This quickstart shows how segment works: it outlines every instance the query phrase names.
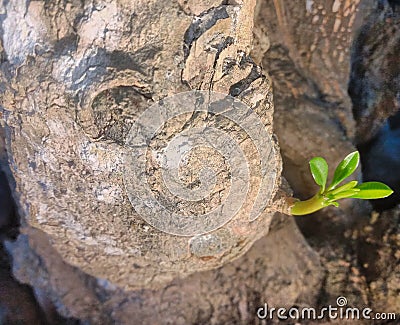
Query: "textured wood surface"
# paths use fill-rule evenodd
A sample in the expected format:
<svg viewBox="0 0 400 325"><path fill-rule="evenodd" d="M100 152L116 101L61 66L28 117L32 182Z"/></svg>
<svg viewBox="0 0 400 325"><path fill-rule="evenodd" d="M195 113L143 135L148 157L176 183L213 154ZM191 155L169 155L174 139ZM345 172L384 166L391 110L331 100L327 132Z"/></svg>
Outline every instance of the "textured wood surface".
<svg viewBox="0 0 400 325"><path fill-rule="evenodd" d="M12 172L16 182L17 201L26 232L32 227L41 230L65 261L96 277L106 279L119 286L131 289L160 287L174 277L218 267L246 252L255 241L268 232L270 221L280 202L276 196L280 180L281 161L278 148L272 136L272 117L273 109L271 83L267 75L250 58L255 0L228 4L162 1L128 1L91 2L33 1L7 3L4 8L2 41L3 59L1 79L5 86L2 98ZM244 154L243 170L248 169L249 177L238 186L234 183L242 178L233 173L240 165L225 159L231 154L220 137L214 135L213 150L194 152L179 171L184 193L195 187L203 164L215 169L216 184L204 199L196 202L190 197L177 200L164 183L162 168L157 158L176 136L196 127L215 128L237 144L237 150ZM188 111L170 117L154 137L145 141L151 151L141 173L132 142L137 140L129 132L142 113L163 99L163 109L171 96L192 89L207 91L203 96L212 91L231 96L247 105L248 112L232 122L227 113ZM201 215L219 207L229 216L216 223L211 217L185 222L186 214ZM148 185L153 205L160 202L165 209L151 209L146 219L139 207L150 204L140 196L134 196ZM168 227L164 214L168 209L183 214L179 225ZM258 201L268 206L261 208L261 217L252 216L251 211ZM252 111L259 124L251 122L247 129L241 125ZM239 206L235 198L223 205L229 194L242 195L243 204ZM177 108L196 103L189 100L176 103ZM178 223L172 218L168 223Z"/></svg>
<svg viewBox="0 0 400 325"><path fill-rule="evenodd" d="M350 55L349 48L361 9L369 10L370 1L258 1L256 26L253 30L254 1L168 1L60 2L9 2L1 11L0 19L3 30L0 47L3 119L7 122L7 143L17 187L15 193L24 225L17 240L6 244L13 259L13 273L20 281L33 286L36 297L54 305L60 314L91 324L127 324L138 323L184 324L259 323L254 310L266 302L272 307L315 306L332 303L343 292L355 304L363 304L368 286L362 276L354 277L362 261L371 257L361 244L357 257L353 236L368 228L350 229L351 205L342 205L343 209L312 217L303 231L317 235L322 242L312 243L322 259L309 247L292 219L277 213L287 188L277 192L271 209L253 223L248 223L248 211L239 213L239 218L207 236L182 237L169 235L150 226L132 207L123 182L125 170L121 167L130 128L141 113L160 99L192 88L232 95L256 111L268 134L278 130L285 160L293 163L288 169L297 173L286 174L299 194L306 196L314 190L308 177L307 161L313 154L327 155L331 165L353 148L349 139L353 125L349 99L346 94ZM195 114L167 125L164 134L151 143L155 149L184 125L198 126L213 122L208 115ZM391 304L396 303L395 273L377 280L387 282ZM219 175L225 183L228 172L224 161L218 157L211 164L224 167ZM273 106L270 77L274 79L275 103L279 108L272 125ZM229 124L229 134L242 137L243 131ZM257 184L260 178L259 170L253 170L251 181ZM276 170L280 169L279 155L271 155ZM243 141L245 153L254 152L254 147ZM394 253L388 249L384 259L386 264ZM208 157L210 152L204 150L194 157ZM249 154L249 167L259 158ZM197 168L200 159L189 160ZM210 199L204 210L217 202ZM190 168L181 175L192 176ZM163 188L155 186L155 192L162 193ZM159 177L150 164L152 176ZM255 194L246 204L252 206Z"/></svg>

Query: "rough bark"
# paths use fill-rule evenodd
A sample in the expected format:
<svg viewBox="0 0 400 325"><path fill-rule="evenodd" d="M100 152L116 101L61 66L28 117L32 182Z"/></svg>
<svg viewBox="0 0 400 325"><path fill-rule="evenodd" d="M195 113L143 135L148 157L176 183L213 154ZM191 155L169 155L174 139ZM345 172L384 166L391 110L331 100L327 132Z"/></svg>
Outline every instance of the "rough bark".
<svg viewBox="0 0 400 325"><path fill-rule="evenodd" d="M255 26L264 30L270 37L269 49L263 56L259 55L263 67L268 70L273 81L275 105L274 121L284 165L283 174L293 188L296 197L304 199L311 197L318 189L309 172L308 160L315 156L323 156L330 166L329 177L333 176L334 168L344 156L356 149L350 140L354 133L354 123L351 110L351 101L347 94L347 83L349 76L350 44L357 28L357 10L362 4L358 1L321 1L293 2L268 0L260 2ZM324 283L319 301L321 305L328 304L338 296L344 295L355 304L364 303L360 288L351 284L349 280L349 268L357 263L355 258L349 258L352 244L343 235L346 228L351 227L357 218L364 218L368 213L368 207L347 201L340 203L340 209L327 208L309 218L300 218L296 219L301 229L319 253L323 262L325 273ZM358 13L362 15L368 14L366 10ZM360 179L360 171L354 177ZM260 47L253 50L260 51Z"/></svg>
<svg viewBox="0 0 400 325"><path fill-rule="evenodd" d="M224 226L214 237L203 237L195 251L190 251L189 239L166 235L148 226L133 210L123 189L119 158L123 150L129 128L140 113L157 100L188 89L213 90L239 98L257 112L271 136L273 109L270 80L266 73L270 72L275 84L275 101L279 109L275 117L288 179L298 194L305 197L314 191L307 169L307 160L315 155L324 155L333 165L354 147L345 135L351 137L354 124L346 85L349 73L349 48L358 17L355 9L369 10L368 1L260 1L256 23L254 49L251 55L254 1L204 1L200 3L194 0L173 2L52 2L10 2L1 12L1 49L4 117L7 122L9 158L17 186L15 192L23 223L22 233L16 241L6 243L13 258L14 275L22 282L33 285L36 296L43 306L55 305L59 313L92 324L125 324L140 323L185 324L260 323L254 311L266 301L271 306L310 306L332 303L337 296L344 294L356 304L365 302L368 285L363 277L355 275L359 261L353 254L355 234L345 230L353 225L351 216L367 214L368 208L345 204L343 210L316 215L301 227L320 254L323 264L305 241L292 219L275 212L287 189L277 193L272 208L250 225L245 212L243 222ZM205 116L199 115L171 124L172 134L183 124L199 125ZM393 306L397 303L395 286L390 284L387 299ZM374 277L375 302L379 298L376 287L382 284L382 279ZM281 163L273 142L276 154L271 159L279 172ZM368 240L370 235L361 231L365 225L361 222L361 228L350 228ZM393 262L388 256L396 252L388 249L382 261ZM384 278L393 283L396 275L386 274ZM29 34L22 33L32 26L36 28ZM364 246L360 243L358 255L362 255ZM141 254L131 249L141 248Z"/></svg>
<svg viewBox="0 0 400 325"><path fill-rule="evenodd" d="M352 69L349 87L349 93L353 101L353 111L357 126L357 135L356 140L362 159L362 168L365 181L378 180L383 182L394 190L394 194L387 198L373 202L374 208L379 210L396 206L400 200L400 175L393 173L393 170L398 170L400 163L400 98L399 94L400 84L400 72L398 59L400 50L400 14L399 3L392 1L393 6L384 3L376 10L368 16L354 43L352 58Z"/></svg>
<svg viewBox="0 0 400 325"><path fill-rule="evenodd" d="M125 291L103 280L91 277L61 260L56 251L45 241L39 231L32 230L27 236L21 235L15 243L8 245L15 259L14 264L20 267L14 269L14 273L21 281L35 284L36 294L50 298L56 305L60 313L69 317L73 316L91 324L224 324L233 321L244 324L257 323L256 310L266 302L271 306L290 306L297 304L312 306L316 304L322 278L318 258L304 241L293 221L281 215L276 218L270 234L256 242L247 254L219 269L196 273L183 279L176 279L160 290Z"/></svg>
<svg viewBox="0 0 400 325"><path fill-rule="evenodd" d="M331 111L331 116L336 118L345 128L347 135L351 137L354 133L354 123L351 111L351 102L347 92L347 88L350 71L350 60L351 46L355 32L357 32L365 16L373 9L373 1L358 1L323 0L300 2L289 2L278 0L260 1L256 25L264 28L270 36L271 44L270 49L267 53L263 66L270 71L268 62L272 62L275 73L274 83L278 93L276 97L292 97L320 107L325 111ZM288 56L291 62L287 65ZM289 107L296 108L297 104Z"/></svg>
<svg viewBox="0 0 400 325"><path fill-rule="evenodd" d="M308 170L308 161L312 156L322 155L328 162L329 166L335 166L348 153L356 149L351 142L355 129L350 98L346 92L350 73L350 55L352 41L364 18L374 8L370 1L323 1L291 2L267 0L259 3L256 24L256 35L267 33L270 39L268 50L262 57L259 53L262 49L259 45L253 50L257 56L261 58L263 67L267 69L273 81L276 108L274 116L275 126L285 167L284 174L299 197L304 198L313 194L317 188ZM333 174L334 168L330 168L330 178Z"/></svg>
<svg viewBox="0 0 400 325"><path fill-rule="evenodd" d="M2 42L3 48L2 81L5 86L2 103L7 127L11 167L17 186L19 210L28 234L32 226L49 236L52 244L66 261L97 277L106 279L124 288L135 289L161 286L174 277L187 275L196 271L218 267L246 252L254 241L267 233L271 219L279 204L279 197L274 198L279 187L281 165L279 151L272 137L272 96L269 78L250 59L255 0L224 5L215 1L206 4L148 1L59 2L21 1L5 3L2 19ZM127 173L125 156L135 156L128 141L130 127L149 106L161 99L191 89L207 90L234 96L250 107L260 118L261 126L257 133L264 132L261 145L253 144L251 136L220 114L192 112L171 119L150 143L153 157L162 153L174 136L196 127L218 128L233 137L246 157L250 172L248 196L236 216L208 235L197 234L195 225L181 236L174 236L149 226L128 199L136 174ZM220 168L216 185L204 200L194 203L174 199L163 184L160 163L150 157L146 163L145 182L165 206L174 208L182 213L204 213L223 205L229 194L229 173L234 173L235 166L230 166L214 153L215 158L209 158L210 152L199 153L182 168L187 188L196 182L198 165L205 162ZM262 192L267 193L268 209L252 223L250 212ZM153 219L164 219L155 208ZM260 160L265 162L266 169L259 168ZM256 151L267 147L266 153ZM205 219L204 224L214 221Z"/></svg>
<svg viewBox="0 0 400 325"><path fill-rule="evenodd" d="M271 35L269 42L259 37L254 55L269 73L273 82L275 105L274 122L283 160L283 174L298 197L309 198L317 189L308 171L308 160L315 155L323 156L332 167L356 146L373 136L388 116L398 110L394 94L398 89L398 67L393 59L398 45L398 4L393 8L385 1L307 1L310 7L304 8L304 2L262 1L258 8L255 35ZM399 275L396 237L398 208L379 215L365 202L346 201L340 204L340 209L327 209L315 214L310 218L296 218L297 223L310 244L318 252L326 273L319 303L322 307L341 295L345 295L354 305L368 305L375 310L385 312L398 310L398 285L392 280ZM397 148L393 140L382 147L383 138L377 138L372 147L367 142L364 148L360 148L363 166L364 180L381 180L396 188L399 179L392 171L398 169L396 154ZM398 195L390 199L398 203ZM361 181L360 171L355 177ZM350 96L346 95L348 85Z"/></svg>
<svg viewBox="0 0 400 325"><path fill-rule="evenodd" d="M399 91L400 85L399 74L400 76L400 68L398 62L398 57L400 50L400 15L398 7L392 7L387 3L383 2L379 7L379 9L372 12L366 19L355 40L352 53L351 68L352 68L349 85L349 93L353 101L353 111L355 120L357 124L357 134L356 141L358 145L363 145L367 144L375 137L382 126L389 116L394 115L399 111L400 107Z"/></svg>
<svg viewBox="0 0 400 325"><path fill-rule="evenodd" d="M285 191L279 190L281 161L272 133L272 95L269 77L250 58L255 1L203 2L137 1L133 3L122 1L96 2L26 1L6 2L2 8L1 24L2 66L2 105L10 167L16 182L13 189L22 223L21 234L15 242L8 242L7 247L13 258L13 273L20 281L31 284L43 306L54 305L61 314L94 324L167 323L220 323L234 318L246 323L256 320L255 311L268 295L271 305L314 304L318 294L321 276L318 258L308 247L292 220L276 213L281 207ZM232 221L210 234L191 237L173 236L151 227L136 213L124 191L121 157L127 149L125 141L133 121L148 107L160 99L192 88L228 94L242 101L258 114L267 135L264 146L271 149L265 158L257 156L245 133L228 123L228 132L234 136L247 156L251 173L249 201ZM259 218L249 223L249 209L257 196L258 184L269 178L270 204ZM207 116L192 114L165 127L166 139L190 126L215 122ZM262 237L268 233L273 215L278 219L270 236ZM258 167L260 160L267 160L267 173ZM230 262L246 252L257 241L249 253L234 262Z"/></svg>

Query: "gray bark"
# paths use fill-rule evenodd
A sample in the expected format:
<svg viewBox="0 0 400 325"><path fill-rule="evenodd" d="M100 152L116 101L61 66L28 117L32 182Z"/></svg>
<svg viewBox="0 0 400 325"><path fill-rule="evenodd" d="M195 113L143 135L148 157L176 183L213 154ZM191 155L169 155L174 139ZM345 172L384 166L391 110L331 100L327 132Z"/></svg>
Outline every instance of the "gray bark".
<svg viewBox="0 0 400 325"><path fill-rule="evenodd" d="M292 304L299 299L308 305L316 302L321 274L318 258L309 248L291 220L276 213L284 208L285 191L279 190L281 161L273 135L272 118L273 108L270 78L250 59L255 2L208 3L139 1L134 3L116 2L63 2L22 1L3 3L1 22L2 67L1 80L4 86L1 103L10 168L16 184L13 189L22 223L19 239L6 245L13 258L14 275L22 282L31 284L39 301L45 306L54 304L62 315L90 323L221 323L234 317L246 323L255 319L255 307L265 294L278 292L270 302ZM121 157L129 148L125 144L129 129L141 113L158 100L189 89L212 91L233 96L244 103L259 116L269 152L266 157L258 157L246 134L228 123L227 130L239 143L248 161L250 176L247 201L234 219L210 234L187 237L171 235L148 225L134 210L123 187L124 175ZM250 223L250 212L263 179L270 179L267 183L270 203L260 217ZM167 139L191 125L200 125L206 117L192 115L166 125ZM268 233L273 215L280 220L269 237L262 237ZM260 160L266 160L268 168L262 172L258 166ZM206 206L214 204L213 192ZM232 262L251 249L248 255ZM290 238L280 242L281 236Z"/></svg>
<svg viewBox="0 0 400 325"><path fill-rule="evenodd" d="M17 186L19 212L28 233L31 226L48 235L52 245L65 261L96 277L103 278L126 289L159 288L177 276L185 276L196 271L215 268L243 254L258 239L267 233L273 215L280 203L278 193L281 165L279 151L272 137L272 115L273 109L270 80L252 61L249 54L251 48L254 1L223 5L214 2L202 5L191 3L137 1L129 4L121 1L91 3L37 2L7 2L3 8L2 31L3 62L1 79L5 85L2 102L7 128L11 167ZM153 196L165 206L186 214L207 212L220 206L225 210L237 202L223 204L229 193L229 173L235 173L235 164L228 169L222 158L209 158L210 152L198 153L196 159L190 159L183 171L187 187L196 181L199 165L205 161L220 169L216 185L205 199L195 204L174 199L164 185L160 162L148 157L143 173L135 164L135 160L125 160L125 156L136 157L129 131L132 125L149 106L164 98L162 109L166 106L166 97L192 89L196 89L234 95L259 116L262 145L252 144L252 138L230 122L197 113L171 118L149 145L153 156L161 154L173 137L194 127L216 127L231 136L245 155L250 172L248 196L236 216L207 230L211 234L196 233L198 225L176 225L187 228L175 230L164 221L163 211L155 209L150 212L151 224L160 223L160 227L150 227L138 209L142 202L129 202L141 188L131 185L141 177L139 187L149 185ZM267 193L268 209L252 223L250 212L262 192ZM255 151L254 146L268 149L266 154ZM259 166L260 155L266 166L264 171ZM164 227L173 229L168 233L157 230ZM191 102L177 103L173 110ZM213 223L213 219L204 218L204 224ZM183 234L187 236L174 236L169 233Z"/></svg>
<svg viewBox="0 0 400 325"><path fill-rule="evenodd" d="M314 306L344 293L357 303L364 301L365 282L350 283L351 271L357 261L347 262L349 244L315 247L320 257L308 245L292 219L278 211L287 212L288 185L280 184L281 159L273 133L278 133L287 178L300 197L306 197L315 190L308 172L307 160L316 155L324 155L332 166L354 147L350 140L355 134L347 88L351 44L357 25L372 7L369 2L321 0L308 2L260 1L255 12L255 1L137 1L133 3L120 0L107 2L17 1L4 2L0 15L1 101L10 167L15 181L14 193L22 223L21 233L16 241L7 242L7 248L13 258L13 272L19 281L32 285L42 307L54 306L64 317L74 317L87 324L187 324L260 323L255 311L266 302L272 307ZM123 183L125 176L121 157L129 148L125 145L131 126L147 108L161 99L193 89L229 94L249 106L261 118L272 153L267 159L273 181L270 185L271 201L264 213L253 222L249 222L250 211L263 178L254 149L240 129L228 123L220 124L241 144L250 168L250 196L236 217L210 234L185 237L167 234L151 226L134 210ZM332 236L332 241L342 237L352 218L368 213L368 208L347 203L340 212L323 214L326 226L321 233L332 226L341 236ZM179 120L174 120L152 144L156 148L190 127L217 122L204 115L194 114ZM216 195L227 189L228 169L221 162L223 178L202 209L219 202ZM157 180L156 164L151 160L147 172ZM270 73L274 82L276 112L274 116ZM317 216L308 227L318 231L321 218ZM190 162L195 168L209 152ZM163 194L163 187L154 182L154 193ZM195 208L187 204L183 210Z"/></svg>

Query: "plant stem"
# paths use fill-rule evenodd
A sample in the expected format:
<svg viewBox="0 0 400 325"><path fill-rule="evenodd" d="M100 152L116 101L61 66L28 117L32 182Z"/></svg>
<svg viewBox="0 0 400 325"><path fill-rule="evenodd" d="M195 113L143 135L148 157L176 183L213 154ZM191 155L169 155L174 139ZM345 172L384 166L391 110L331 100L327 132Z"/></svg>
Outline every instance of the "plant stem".
<svg viewBox="0 0 400 325"><path fill-rule="evenodd" d="M304 201L298 201L292 206L291 210L291 214L294 215L304 215L312 213L317 211L329 205L327 202L327 198L322 195L318 192L316 195L309 199Z"/></svg>

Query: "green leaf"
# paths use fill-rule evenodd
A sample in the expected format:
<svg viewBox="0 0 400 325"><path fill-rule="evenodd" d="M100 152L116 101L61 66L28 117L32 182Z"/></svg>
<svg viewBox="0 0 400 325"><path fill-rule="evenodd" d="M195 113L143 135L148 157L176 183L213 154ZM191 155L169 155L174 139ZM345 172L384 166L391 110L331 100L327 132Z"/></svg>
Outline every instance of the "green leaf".
<svg viewBox="0 0 400 325"><path fill-rule="evenodd" d="M352 196L356 194L361 191L359 190L361 189L355 188L345 191L343 191L334 195L334 200L336 200L340 199L354 197Z"/></svg>
<svg viewBox="0 0 400 325"><path fill-rule="evenodd" d="M316 183L321 186L321 191L322 193L325 189L326 184L328 175L328 165L325 159L321 157L315 157L310 160L309 165L310 163L310 169L313 177Z"/></svg>
<svg viewBox="0 0 400 325"><path fill-rule="evenodd" d="M389 196L394 192L391 188L384 184L380 182L368 182L361 184L356 187L361 191L351 196L351 198L364 199L375 199L384 198Z"/></svg>
<svg viewBox="0 0 400 325"><path fill-rule="evenodd" d="M355 187L358 183L357 181L350 181L350 182L343 185L339 187L338 188L333 190L328 193L329 194L335 195L341 192L349 190Z"/></svg>
<svg viewBox="0 0 400 325"><path fill-rule="evenodd" d="M358 166L359 162L359 153L358 151L354 151L344 158L339 164L336 169L334 173L334 176L331 185L329 186L329 190L333 189L340 183L354 172Z"/></svg>

